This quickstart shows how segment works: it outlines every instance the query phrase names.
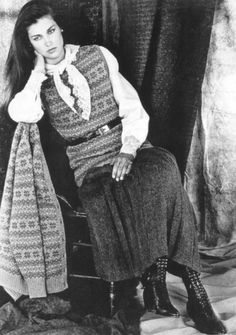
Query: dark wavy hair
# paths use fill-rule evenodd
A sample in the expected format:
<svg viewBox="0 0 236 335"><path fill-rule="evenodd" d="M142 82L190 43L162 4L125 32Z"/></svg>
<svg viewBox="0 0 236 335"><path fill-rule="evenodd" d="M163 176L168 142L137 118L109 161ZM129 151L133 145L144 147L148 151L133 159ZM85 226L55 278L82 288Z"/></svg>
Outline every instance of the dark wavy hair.
<svg viewBox="0 0 236 335"><path fill-rule="evenodd" d="M7 82L6 91L5 106L6 109L10 101L16 93L23 89L29 77L34 65L35 54L28 37L27 29L31 24L36 23L38 19L46 15L51 15L55 20L55 15L53 10L47 1L43 0L31 0L23 6L19 13L13 32L12 38L8 55L6 62L5 71L5 75Z"/></svg>

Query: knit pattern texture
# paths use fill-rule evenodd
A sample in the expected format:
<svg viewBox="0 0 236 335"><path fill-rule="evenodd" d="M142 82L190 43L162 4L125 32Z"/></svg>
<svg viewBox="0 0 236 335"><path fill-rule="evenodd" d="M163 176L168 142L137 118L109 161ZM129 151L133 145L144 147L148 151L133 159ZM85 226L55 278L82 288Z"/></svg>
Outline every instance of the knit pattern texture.
<svg viewBox="0 0 236 335"><path fill-rule="evenodd" d="M69 141L86 136L109 122L119 116L119 110L114 98L107 65L99 46L93 45L91 46L84 46L80 47L76 56L76 60L72 63L83 75L86 79L90 88L91 100L91 112L89 120L84 120L81 116L81 112L77 106L73 106L78 109L78 113L76 113L68 107L58 93L52 77L50 77L42 84L42 100L48 114L50 122L63 138ZM89 168L105 165L110 163L113 157L117 155L121 147L121 136L122 126L118 125L105 134L89 140L73 147L68 146L67 151L71 167L74 171L76 184L80 186L85 175ZM61 78L65 85L69 85L68 80L68 75L66 70L62 73ZM71 87L71 94L73 94L73 87Z"/></svg>
<svg viewBox="0 0 236 335"><path fill-rule="evenodd" d="M4 188L2 201L0 211L0 285L11 291L16 292L16 296L21 294L28 295L32 298L37 297L45 297L49 293L55 293L63 290L67 288L65 237L64 227L59 205L55 194L41 146L39 132L36 124L19 123L14 134Z"/></svg>

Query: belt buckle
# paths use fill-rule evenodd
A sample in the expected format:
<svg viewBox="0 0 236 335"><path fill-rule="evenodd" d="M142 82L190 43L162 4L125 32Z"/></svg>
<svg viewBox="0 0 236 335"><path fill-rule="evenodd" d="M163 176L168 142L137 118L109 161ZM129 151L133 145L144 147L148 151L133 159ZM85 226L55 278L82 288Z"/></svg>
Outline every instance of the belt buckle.
<svg viewBox="0 0 236 335"><path fill-rule="evenodd" d="M105 125L101 127L98 129L99 134L102 135L108 132L110 129L108 125Z"/></svg>

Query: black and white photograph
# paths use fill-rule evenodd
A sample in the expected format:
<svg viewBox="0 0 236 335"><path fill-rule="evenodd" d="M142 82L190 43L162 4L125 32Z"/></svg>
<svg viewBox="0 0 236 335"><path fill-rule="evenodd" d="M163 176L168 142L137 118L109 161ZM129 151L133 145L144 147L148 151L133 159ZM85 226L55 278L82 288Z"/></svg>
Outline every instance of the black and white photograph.
<svg viewBox="0 0 236 335"><path fill-rule="evenodd" d="M0 0L0 316L0 335L161 335L236 334L236 0Z"/></svg>

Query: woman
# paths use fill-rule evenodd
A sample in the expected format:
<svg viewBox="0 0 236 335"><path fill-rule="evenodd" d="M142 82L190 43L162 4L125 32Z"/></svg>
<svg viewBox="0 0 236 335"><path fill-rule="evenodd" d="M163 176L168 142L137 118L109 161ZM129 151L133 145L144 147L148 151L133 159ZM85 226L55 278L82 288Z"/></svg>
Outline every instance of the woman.
<svg viewBox="0 0 236 335"><path fill-rule="evenodd" d="M53 11L45 2L34 0L27 3L20 12L15 27L6 66L6 73L9 85L9 115L15 122L36 123L43 117L47 118L66 143L70 165L73 170L80 200L87 213L97 273L105 280L117 281L140 276L144 285L144 302L147 309L163 315L179 317L179 313L170 301L165 282L168 260L179 268L189 296L187 308L189 314L200 331L210 333L226 333L225 327L214 313L200 279L199 258L193 211L182 185L175 159L165 149L153 148L146 140L148 128L148 117L142 106L135 90L119 73L117 61L107 49L95 45L87 46L64 45L62 30L55 20Z"/></svg>

